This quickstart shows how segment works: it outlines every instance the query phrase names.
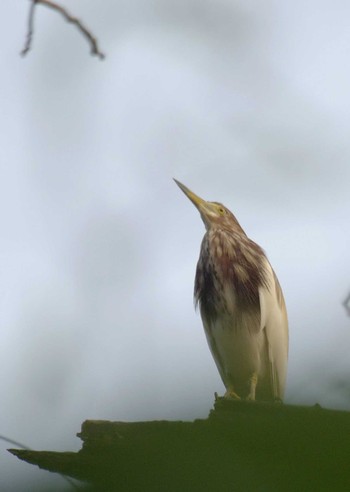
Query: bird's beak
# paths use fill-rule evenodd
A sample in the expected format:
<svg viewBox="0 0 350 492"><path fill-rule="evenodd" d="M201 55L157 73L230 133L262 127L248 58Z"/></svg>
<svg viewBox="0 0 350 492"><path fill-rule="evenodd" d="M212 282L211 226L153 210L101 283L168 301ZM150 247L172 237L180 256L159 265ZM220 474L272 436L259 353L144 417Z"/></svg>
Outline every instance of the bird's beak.
<svg viewBox="0 0 350 492"><path fill-rule="evenodd" d="M184 193L188 197L198 210L200 212L202 219L207 227L210 222L210 212L213 213L210 206L211 204L198 196L181 183L174 178L173 178L175 182Z"/></svg>
<svg viewBox="0 0 350 492"><path fill-rule="evenodd" d="M201 210L207 202L198 196L181 183L174 178L175 182L184 193L192 202L200 212L203 210Z"/></svg>

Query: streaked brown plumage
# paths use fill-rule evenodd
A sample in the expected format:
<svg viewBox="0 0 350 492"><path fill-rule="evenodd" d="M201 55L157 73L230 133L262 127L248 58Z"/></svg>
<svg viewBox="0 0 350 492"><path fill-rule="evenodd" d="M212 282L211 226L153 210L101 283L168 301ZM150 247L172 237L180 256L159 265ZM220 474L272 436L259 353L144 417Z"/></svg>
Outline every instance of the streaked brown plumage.
<svg viewBox="0 0 350 492"><path fill-rule="evenodd" d="M226 389L226 397L270 401L283 400L286 375L288 354L288 325L286 309L282 291L277 278L263 250L256 243L249 239L233 214L220 203L204 201L179 182L175 180L180 188L198 209L206 227L206 233L203 239L195 279L195 300L199 307L208 343Z"/></svg>

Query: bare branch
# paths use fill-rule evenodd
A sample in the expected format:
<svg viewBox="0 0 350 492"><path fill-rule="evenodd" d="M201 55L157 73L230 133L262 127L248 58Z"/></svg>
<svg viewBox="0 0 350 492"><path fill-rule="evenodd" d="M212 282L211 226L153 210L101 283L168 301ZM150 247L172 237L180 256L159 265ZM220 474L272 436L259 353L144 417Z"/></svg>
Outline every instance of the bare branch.
<svg viewBox="0 0 350 492"><path fill-rule="evenodd" d="M21 55L24 56L27 54L31 47L32 39L33 35L34 17L35 5L36 7L37 0L32 0L30 7L28 18L28 27L26 41L25 45L22 51L21 50Z"/></svg>
<svg viewBox="0 0 350 492"><path fill-rule="evenodd" d="M91 47L91 54L97 56L101 59L105 59L105 55L99 49L97 39L93 35L88 28L85 27L79 19L73 16L64 8L60 5L55 2L48 0L31 0L31 2L28 19L28 28L26 41L25 46L21 53L22 56L25 56L31 48L34 30L34 13L36 5L40 4L52 9L60 13L64 17L67 22L75 24L76 26L88 41Z"/></svg>
<svg viewBox="0 0 350 492"><path fill-rule="evenodd" d="M343 302L343 305L346 311L348 316L350 316L350 291L349 293Z"/></svg>

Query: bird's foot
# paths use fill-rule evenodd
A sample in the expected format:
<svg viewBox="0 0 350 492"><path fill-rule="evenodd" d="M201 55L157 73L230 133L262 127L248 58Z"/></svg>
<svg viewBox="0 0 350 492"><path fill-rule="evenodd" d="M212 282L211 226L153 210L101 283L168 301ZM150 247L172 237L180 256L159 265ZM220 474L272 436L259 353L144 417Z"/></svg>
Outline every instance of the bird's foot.
<svg viewBox="0 0 350 492"><path fill-rule="evenodd" d="M251 402L255 402L256 400L255 396L252 396L250 393L248 396L243 399L246 401Z"/></svg>
<svg viewBox="0 0 350 492"><path fill-rule="evenodd" d="M224 398L230 400L241 400L240 396L233 390L229 389L225 392Z"/></svg>

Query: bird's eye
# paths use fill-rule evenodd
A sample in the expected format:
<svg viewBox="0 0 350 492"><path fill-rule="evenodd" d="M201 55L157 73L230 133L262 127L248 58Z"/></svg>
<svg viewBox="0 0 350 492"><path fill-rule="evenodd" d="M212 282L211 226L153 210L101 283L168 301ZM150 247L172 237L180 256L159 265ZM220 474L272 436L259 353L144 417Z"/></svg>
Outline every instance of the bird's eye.
<svg viewBox="0 0 350 492"><path fill-rule="evenodd" d="M224 215L225 213L225 211L223 207L219 207L218 212L219 210L220 215Z"/></svg>

